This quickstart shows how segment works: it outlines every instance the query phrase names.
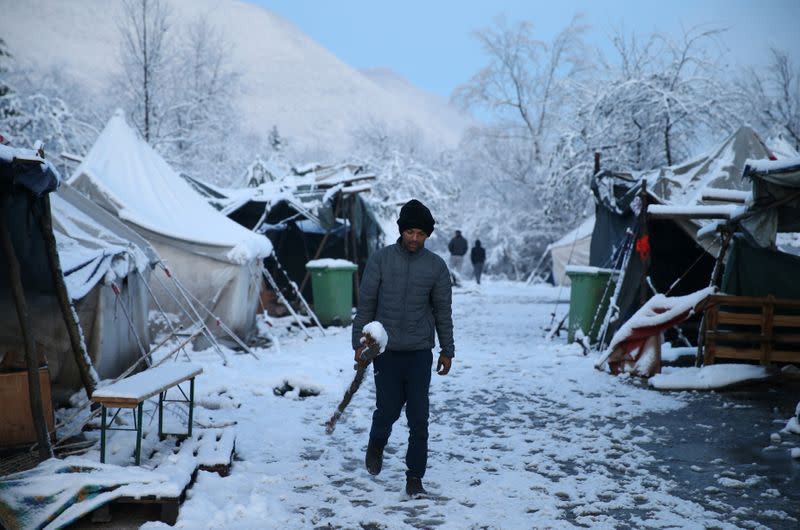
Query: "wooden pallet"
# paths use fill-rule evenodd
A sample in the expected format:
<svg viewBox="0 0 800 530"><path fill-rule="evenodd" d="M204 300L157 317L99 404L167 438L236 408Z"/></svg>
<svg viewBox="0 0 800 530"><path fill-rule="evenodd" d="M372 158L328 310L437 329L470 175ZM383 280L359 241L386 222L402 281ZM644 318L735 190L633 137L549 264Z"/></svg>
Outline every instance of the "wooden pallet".
<svg viewBox="0 0 800 530"><path fill-rule="evenodd" d="M109 523L113 520L112 511L123 510L132 505L158 505L159 509L158 520L172 526L176 523L179 511L179 508L185 497L185 491L181 496L175 498L150 496L138 498L132 497L121 497L94 510L91 514L90 519L92 523Z"/></svg>
<svg viewBox="0 0 800 530"><path fill-rule="evenodd" d="M185 499L187 490L194 484L199 470L215 472L224 477L229 475L232 464L235 447L235 431L231 429L201 429L193 438L180 439L179 443L195 444L192 453L197 465L189 481L179 497L163 497L152 495L138 498L132 497L119 497L107 504L94 510L90 517L92 523L108 523L112 521L112 511L124 511L140 505L158 506L158 519L166 524L174 525L177 519L180 506Z"/></svg>
<svg viewBox="0 0 800 530"><path fill-rule="evenodd" d="M779 299L772 296L764 297L745 297L716 294L708 298L705 305L704 332L704 364L711 365L718 358L757 361L764 366L773 363L800 363L800 301Z"/></svg>

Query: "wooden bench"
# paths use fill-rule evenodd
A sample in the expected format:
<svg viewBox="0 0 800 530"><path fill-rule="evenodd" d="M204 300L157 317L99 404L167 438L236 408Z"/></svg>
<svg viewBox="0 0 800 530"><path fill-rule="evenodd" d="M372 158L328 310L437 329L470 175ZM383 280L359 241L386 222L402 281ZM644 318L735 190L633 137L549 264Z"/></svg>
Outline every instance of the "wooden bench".
<svg viewBox="0 0 800 530"><path fill-rule="evenodd" d="M743 297L720 294L710 295L705 304L704 333L704 365L712 364L718 358L759 361L763 366L775 362L800 363L800 301L796 300L779 299L772 296L764 297Z"/></svg>
<svg viewBox="0 0 800 530"><path fill-rule="evenodd" d="M159 393L158 411L159 415L159 436L163 438L163 402L175 402L188 403L188 436L192 435L194 391L194 381L196 376L202 373L202 367L188 363L171 362L144 371L97 390L92 394L92 401L101 405L101 463L105 463L106 439L106 432L110 430L118 430L137 431L136 440L135 463L140 464L143 413L143 401ZM134 428L110 428L121 409L134 409ZM177 387L185 399L166 400L166 392L173 387ZM190 382L189 396L178 386L186 381ZM107 421L107 408L118 409L111 419ZM184 436L182 433L166 433Z"/></svg>

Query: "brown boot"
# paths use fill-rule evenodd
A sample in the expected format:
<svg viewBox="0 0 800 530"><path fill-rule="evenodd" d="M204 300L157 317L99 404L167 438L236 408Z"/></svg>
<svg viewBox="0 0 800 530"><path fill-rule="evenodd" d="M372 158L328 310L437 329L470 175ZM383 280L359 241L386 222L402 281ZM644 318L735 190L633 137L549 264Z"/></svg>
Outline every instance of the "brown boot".
<svg viewBox="0 0 800 530"><path fill-rule="evenodd" d="M377 475L381 472L383 456L383 448L369 443L367 448L365 462L368 472L372 475Z"/></svg>

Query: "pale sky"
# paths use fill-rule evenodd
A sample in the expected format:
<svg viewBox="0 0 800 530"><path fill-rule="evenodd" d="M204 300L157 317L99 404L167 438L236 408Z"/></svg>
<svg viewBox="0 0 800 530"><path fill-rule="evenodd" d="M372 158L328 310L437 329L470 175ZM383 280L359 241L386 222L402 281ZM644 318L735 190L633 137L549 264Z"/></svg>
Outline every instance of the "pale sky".
<svg viewBox="0 0 800 530"><path fill-rule="evenodd" d="M590 45L606 50L612 30L622 24L627 31L635 30L643 35L658 31L677 36L686 29L699 25L729 28L722 38L722 44L730 50L729 58L733 64L756 64L768 61L768 50L772 46L789 51L800 64L800 0L638 0L550 0L486 0L402 0L251 0L290 21L309 36L349 65L359 69L378 67L390 68L419 87L445 97L484 65L486 60L472 34L475 30L490 26L495 16L504 15L509 22L524 20L532 21L538 38L548 41L578 13L583 13L585 22L592 28L588 36Z"/></svg>

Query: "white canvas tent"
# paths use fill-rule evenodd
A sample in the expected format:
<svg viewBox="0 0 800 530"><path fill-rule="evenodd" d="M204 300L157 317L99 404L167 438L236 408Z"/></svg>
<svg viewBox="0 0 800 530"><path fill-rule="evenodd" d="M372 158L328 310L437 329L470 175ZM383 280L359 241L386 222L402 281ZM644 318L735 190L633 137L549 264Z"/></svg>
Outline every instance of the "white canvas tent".
<svg viewBox="0 0 800 530"><path fill-rule="evenodd" d="M196 299L239 336L248 336L253 329L262 273L262 259L272 251L269 240L242 227L218 212L201 197L146 143L126 123L121 111L116 111L89 152L68 182L98 204L119 218L152 244L173 276L186 290L190 298ZM186 302L167 290L160 278L153 285L155 294L167 311L182 315ZM215 319L205 314L210 330L222 336Z"/></svg>
<svg viewBox="0 0 800 530"><path fill-rule="evenodd" d="M558 240L552 243L546 248L545 253L550 255L552 266L552 274L555 285L562 285L566 286L570 284L569 279L565 272L568 265L575 265L584 266L589 265L589 258L592 234L594 227L595 218L593 216L588 218L577 227L566 234Z"/></svg>

